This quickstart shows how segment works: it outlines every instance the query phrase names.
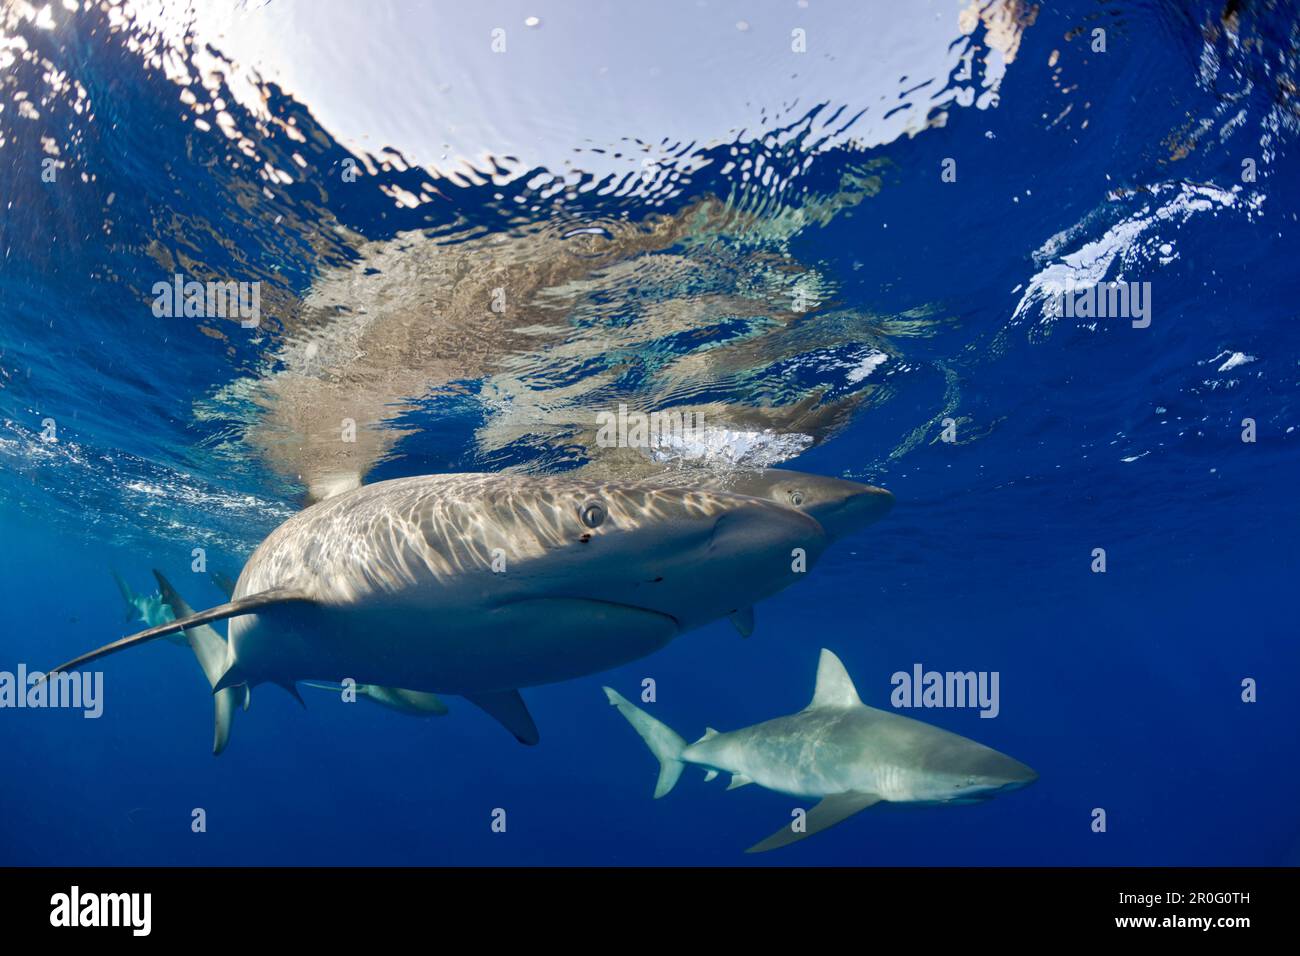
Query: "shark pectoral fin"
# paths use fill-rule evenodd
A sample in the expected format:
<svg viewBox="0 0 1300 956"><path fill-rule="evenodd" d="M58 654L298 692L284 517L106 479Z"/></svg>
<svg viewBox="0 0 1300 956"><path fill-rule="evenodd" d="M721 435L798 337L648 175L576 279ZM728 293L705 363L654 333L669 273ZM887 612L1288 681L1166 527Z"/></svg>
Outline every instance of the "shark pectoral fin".
<svg viewBox="0 0 1300 956"><path fill-rule="evenodd" d="M850 791L826 796L803 818L803 830L795 830L796 820L749 849L747 853L764 852L785 846L833 826L854 814L879 802L882 798L872 793Z"/></svg>
<svg viewBox="0 0 1300 956"><path fill-rule="evenodd" d="M715 779L716 779L719 774L720 773L716 770L711 769L707 771L706 770L705 779L706 782L710 782Z"/></svg>
<svg viewBox="0 0 1300 956"><path fill-rule="evenodd" d="M519 742L530 746L538 743L540 738L538 730L518 690L510 690L469 695L462 695L500 723L515 736Z"/></svg>
<svg viewBox="0 0 1300 956"><path fill-rule="evenodd" d="M738 632L743 638L747 638L751 636L755 628L755 616L753 606L733 612L729 616L730 620Z"/></svg>
<svg viewBox="0 0 1300 956"><path fill-rule="evenodd" d="M730 791L754 782L752 779L742 774L737 773L732 775L730 783L726 789Z"/></svg>
<svg viewBox="0 0 1300 956"><path fill-rule="evenodd" d="M295 683L291 681L276 681L275 683L298 702L301 707L305 710L307 706L305 701L298 690Z"/></svg>

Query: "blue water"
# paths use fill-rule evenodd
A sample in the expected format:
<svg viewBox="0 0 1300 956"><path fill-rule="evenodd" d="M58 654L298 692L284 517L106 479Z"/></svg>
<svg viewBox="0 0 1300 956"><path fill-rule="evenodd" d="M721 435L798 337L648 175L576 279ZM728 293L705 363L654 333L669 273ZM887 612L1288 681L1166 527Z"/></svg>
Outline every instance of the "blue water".
<svg viewBox="0 0 1300 956"><path fill-rule="evenodd" d="M187 651L162 642L105 660L105 713L0 709L0 864L1265 864L1300 862L1296 728L1300 722L1300 652L1295 641L1300 285L1297 275L1300 19L1287 3L1204 3L1045 3L1024 29L993 106L944 108L942 124L880 143L763 145L761 129L681 150L704 162L670 188L576 190L561 206L539 198L532 171L498 184L440 179L437 202L395 206L392 187L418 193L426 174L400 163L340 186L340 163L360 154L317 118L312 102L265 84L266 122L229 94L231 121L260 160L232 164L233 139L196 126L162 67L131 47L145 27L56 9L53 29L10 16L0 123L0 670L47 667L129 632L110 568L147 592L156 566L199 608L224 599L190 561L202 546L210 568L235 574L261 538L300 506L302 486L261 457L249 431L265 412L256 395L313 284L411 229L460 243L554 221L557 231L681 211L712 195L753 214L728 236L643 254L646 278L591 292L562 322L636 325L666 300L703 302L694 321L631 355L539 353L520 360L535 395L612 374L618 396L760 405L852 399L851 410L784 467L883 484L899 502L887 519L836 544L804 581L758 606L758 631L743 641L725 621L682 636L659 654L607 673L524 691L543 743L527 749L458 697L449 716L424 721L310 694L306 711L274 686L259 687L225 754L212 758L209 691ZM690 769L670 796L653 801L654 762L599 691L657 681L656 715L688 738L793 712L808 703L820 647L841 656L867 704L888 707L891 673L913 667L999 672L1001 713L991 721L966 708L911 713L1030 763L1041 777L1032 787L975 806L874 808L835 829L761 858L740 852L788 821L793 799L752 786L732 793ZM476 436L499 413L479 378L417 394L387 424L401 434L369 479L449 471L561 472L582 458L538 434L488 446ZM736 373L704 381L661 372L692 352L742 355L745 338L709 312L707 299L759 282L786 253L830 290ZM1054 267L1093 264L1096 278L1151 282L1151 323L1047 317L1033 292ZM175 272L262 281L265 323L254 335L223 319L156 319L148 290ZM882 113L874 90L859 89L832 103L799 103L771 124L796 130L801 117ZM762 153L792 188L775 195L726 166L734 143ZM654 280L657 255L703 261L703 289ZM821 201L834 210L773 245L783 215ZM837 206L831 199L855 176L879 177L866 199ZM540 33L563 33L565 17L543 11ZM263 161L293 174L289 183L258 177ZM41 181L42 159L58 157L57 181ZM207 832L191 832L192 809L206 810ZM1106 573L1092 572L1094 548L1106 549ZM507 811L506 833L491 830L495 808ZM664 11L690 25L694 4ZM1090 50L1095 28L1105 29L1106 52ZM649 143L669 132L631 128ZM949 417L959 440L940 440Z"/></svg>

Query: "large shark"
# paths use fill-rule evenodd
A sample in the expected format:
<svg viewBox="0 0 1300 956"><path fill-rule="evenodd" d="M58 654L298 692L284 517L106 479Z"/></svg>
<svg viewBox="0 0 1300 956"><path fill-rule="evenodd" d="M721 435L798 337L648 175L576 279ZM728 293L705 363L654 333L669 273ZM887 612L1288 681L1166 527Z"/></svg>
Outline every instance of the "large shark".
<svg viewBox="0 0 1300 956"><path fill-rule="evenodd" d="M303 684L312 688L337 694L344 700L348 699L349 692L356 698L364 698L395 712L414 717L445 716L450 710L437 694L368 684L356 684L340 686L308 681Z"/></svg>
<svg viewBox="0 0 1300 956"><path fill-rule="evenodd" d="M444 716L450 711L445 703L434 694L368 684L353 684L349 686L339 686L314 682L304 682L304 686L340 695L341 699L348 700L349 691L354 697L361 697L401 714L418 717ZM234 598L235 581L218 572L210 572L211 581L230 599ZM160 572L154 571L155 575L163 582ZM219 672L217 677L212 679L214 685L220 676ZM185 614L192 614L193 610L187 610Z"/></svg>
<svg viewBox="0 0 1300 956"><path fill-rule="evenodd" d="M377 483L337 495L288 519L257 548L239 576L231 602L120 639L52 669L66 671L131 646L223 619L231 619L224 670L214 689L273 682L294 694L297 680L353 681L465 697L498 719L523 743L535 743L539 735L517 689L602 671L649 654L685 631L741 611L795 582L817 561L829 539L822 524L795 508L737 493L638 483L598 483L560 476L540 479L490 473L412 477Z"/></svg>
<svg viewBox="0 0 1300 956"><path fill-rule="evenodd" d="M216 688L224 673L228 652L226 640L208 624L198 624L184 629L181 634L192 650L213 691L214 717L213 754L218 755L223 752L228 743L234 712L240 703L246 711L250 703L250 691L248 686ZM170 620L191 618L196 614L160 571L153 570L160 589L159 595L162 602L171 612Z"/></svg>
<svg viewBox="0 0 1300 956"><path fill-rule="evenodd" d="M785 846L834 825L880 801L928 804L977 802L1031 784L1038 775L1026 765L974 741L913 719L864 705L838 656L822 649L812 702L801 712L723 734L709 727L697 742L690 744L661 722L642 711L609 687L603 688L609 700L630 723L661 763L654 797L660 798L672 790L687 763L704 766L710 781L721 771L733 774L728 790L751 783L789 795L821 799L801 823L795 821L746 851L761 852Z"/></svg>
<svg viewBox="0 0 1300 956"><path fill-rule="evenodd" d="M741 469L707 472L691 468L669 468L645 480L665 486L703 488L764 499L799 510L816 519L833 541L878 521L892 510L896 498L886 489L850 480L777 468Z"/></svg>

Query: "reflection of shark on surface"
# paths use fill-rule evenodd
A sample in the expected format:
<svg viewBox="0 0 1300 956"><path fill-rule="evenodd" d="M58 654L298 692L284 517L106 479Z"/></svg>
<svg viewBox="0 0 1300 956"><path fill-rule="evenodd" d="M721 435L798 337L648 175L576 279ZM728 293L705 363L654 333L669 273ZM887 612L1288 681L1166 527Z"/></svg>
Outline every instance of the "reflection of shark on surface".
<svg viewBox="0 0 1300 956"><path fill-rule="evenodd" d="M863 705L841 661L830 650L822 649L813 701L801 712L722 734L710 728L693 745L606 686L607 698L632 725L661 763L655 798L671 792L687 763L704 766L710 781L721 771L733 774L728 790L751 783L789 795L821 798L797 830L798 820L748 850L760 852L784 846L834 825L880 801L927 804L976 802L1031 784L1038 776L1029 767L981 744L917 720Z"/></svg>
<svg viewBox="0 0 1300 956"><path fill-rule="evenodd" d="M414 233L358 245L356 263L324 271L285 320L288 332L267 375L232 387L229 396L253 399L263 412L244 436L279 475L304 484L311 502L358 486L406 433L397 421L435 394L475 395L489 415L476 437L480 457L490 459L521 438L544 453L577 444L569 433L590 423L595 410L628 398L640 406L695 406L717 427L796 435L805 447L845 422L863 393L839 396L820 407L822 392L801 387L773 368L824 348L872 337L864 317L813 311L833 293L823 278L790 258L787 241L809 224L822 224L879 190L879 178L867 169L847 174L839 193L760 215L736 203L705 198L672 215L651 216L642 221L611 220L583 229L581 221L533 223L484 236L478 228L436 236ZM633 366L645 369L635 386L624 382Z"/></svg>
<svg viewBox="0 0 1300 956"><path fill-rule="evenodd" d="M611 668L654 652L683 632L745 611L796 581L815 564L830 539L824 526L789 504L721 491L644 483L594 482L568 477L462 474L413 477L378 483L333 497L288 519L262 542L241 572L231 602L111 642L50 671L66 671L134 645L224 619L232 619L217 690L273 682L297 697L297 680L341 680L465 697L502 723L523 743L537 743L538 733L517 688L561 681ZM844 482L845 491L883 500L879 490ZM233 712L218 711L217 738L225 739Z"/></svg>

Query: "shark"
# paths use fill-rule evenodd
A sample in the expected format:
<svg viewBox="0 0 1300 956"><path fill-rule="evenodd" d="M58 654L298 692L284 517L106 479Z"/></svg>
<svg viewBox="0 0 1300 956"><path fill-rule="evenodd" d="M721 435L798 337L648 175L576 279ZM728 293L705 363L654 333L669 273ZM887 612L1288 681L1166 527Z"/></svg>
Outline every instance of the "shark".
<svg viewBox="0 0 1300 956"><path fill-rule="evenodd" d="M158 591L148 595L137 595L117 571L111 571L113 578L126 604L126 614L125 619L128 623L138 621L151 627L161 625L175 619L176 615ZM184 647L188 643L183 635L173 634L168 637L168 641Z"/></svg>
<svg viewBox="0 0 1300 956"><path fill-rule="evenodd" d="M213 691L214 725L213 754L220 755L228 745L233 717L237 708L248 709L251 701L251 691L247 686L218 688L218 684L224 673L228 650L225 638L210 625L201 623L180 630L180 636L190 647ZM158 584L160 600L171 612L168 622L192 618L196 615L191 606L182 598L162 572L155 569L153 573Z"/></svg>
<svg viewBox="0 0 1300 956"><path fill-rule="evenodd" d="M297 681L343 681L462 696L504 725L521 743L536 744L540 736L518 689L596 673L651 654L685 632L738 613L792 585L814 566L830 541L824 527L809 514L772 500L722 491L639 482L594 482L570 477L472 473L398 478L339 493L288 518L258 546L241 572L230 601L111 642L51 669L50 674L73 669L125 649L222 620L231 621L216 691L274 683L301 701ZM229 735L230 709L218 712L218 735Z"/></svg>
<svg viewBox="0 0 1300 956"><path fill-rule="evenodd" d="M509 218L507 227L485 232L482 223L455 222L378 239L347 235L354 254L321 269L305 293L274 306L284 330L266 366L194 405L198 418L226 415L231 404L259 406L242 439L282 479L302 488L308 504L360 486L375 467L401 453L399 444L414 431L411 416L436 402L474 403L486 420L473 439L478 460L514 461L525 447L533 451L521 468L594 448L592 416L620 400L654 408L688 406L719 427L796 436L801 446L823 440L845 424L875 383L810 390L782 370L849 343L889 348L874 318L831 308L834 284L814 266L801 266L789 253L790 240L877 195L882 185L880 163L868 161L848 171L828 193L755 210L739 197L701 196L675 212L589 222L567 216L532 223ZM706 391L716 400L696 401Z"/></svg>
<svg viewBox="0 0 1300 956"><path fill-rule="evenodd" d="M365 698L379 705L404 715L416 717L444 716L450 711L443 700L435 694L398 688L386 687L370 684L353 684L349 686L340 686L308 681L303 685L319 690L332 692L341 696L351 691L359 698Z"/></svg>
<svg viewBox="0 0 1300 956"><path fill-rule="evenodd" d="M820 799L814 808L745 852L763 852L783 847L828 828L880 802L923 804L962 804L978 802L1030 785L1038 776L1029 766L979 743L932 725L863 704L841 660L829 650L822 648L812 702L800 712L725 733L710 728L693 744L607 686L603 689L610 703L624 716L661 763L654 796L660 799L674 788L687 763L706 768L706 780L715 779L721 771L732 774L728 790L752 783L791 796Z"/></svg>
<svg viewBox="0 0 1300 956"><path fill-rule="evenodd" d="M341 696L349 690L358 696L401 714L416 717L443 716L449 713L448 706L436 695L418 691L367 684L353 684L348 687L316 682L303 682L303 686L333 693ZM210 579L229 598L233 599L236 582L223 573L214 571L210 573ZM162 581L160 573L155 571L155 575Z"/></svg>

